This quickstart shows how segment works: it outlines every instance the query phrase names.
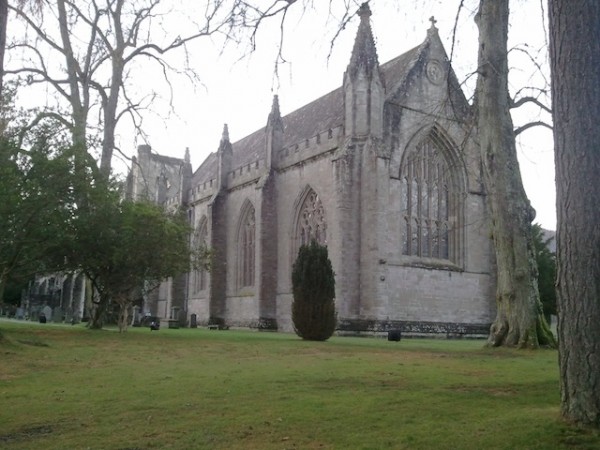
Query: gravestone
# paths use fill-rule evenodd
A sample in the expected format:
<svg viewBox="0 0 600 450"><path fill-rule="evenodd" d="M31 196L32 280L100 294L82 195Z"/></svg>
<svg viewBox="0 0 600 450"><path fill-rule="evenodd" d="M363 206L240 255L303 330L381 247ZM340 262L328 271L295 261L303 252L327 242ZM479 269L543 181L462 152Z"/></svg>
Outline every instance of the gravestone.
<svg viewBox="0 0 600 450"><path fill-rule="evenodd" d="M40 313L40 317L43 314L45 318L46 321L50 320L52 317L52 308L47 305L46 305L41 309Z"/></svg>
<svg viewBox="0 0 600 450"><path fill-rule="evenodd" d="M141 318L140 307L138 306L134 306L133 309L132 317L132 321L131 325L134 327L140 327L141 325Z"/></svg>
<svg viewBox="0 0 600 450"><path fill-rule="evenodd" d="M62 323L63 321L63 312L62 308L58 307L56 307L52 312L52 322L57 323Z"/></svg>
<svg viewBox="0 0 600 450"><path fill-rule="evenodd" d="M401 339L401 330L395 329L396 330L392 330L388 331L388 341L399 342Z"/></svg>
<svg viewBox="0 0 600 450"><path fill-rule="evenodd" d="M197 328L197 316L196 314L192 314L190 318L190 327L193 328Z"/></svg>

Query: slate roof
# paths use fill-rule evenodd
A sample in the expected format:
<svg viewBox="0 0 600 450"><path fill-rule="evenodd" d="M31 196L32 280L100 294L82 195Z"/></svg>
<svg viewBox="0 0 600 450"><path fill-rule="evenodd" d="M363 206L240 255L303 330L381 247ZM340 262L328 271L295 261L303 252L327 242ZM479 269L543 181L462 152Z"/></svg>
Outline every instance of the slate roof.
<svg viewBox="0 0 600 450"><path fill-rule="evenodd" d="M333 91L294 111L282 118L284 126L283 144L284 148L311 138L322 132L341 126L344 120L343 87L339 87ZM428 38L420 45L380 66L384 84L387 88L388 96L396 88L400 86L417 60L422 50L428 42ZM232 144L233 151L232 170L265 158L266 146L266 131L264 127ZM217 152L210 154L194 175L193 186L217 177Z"/></svg>

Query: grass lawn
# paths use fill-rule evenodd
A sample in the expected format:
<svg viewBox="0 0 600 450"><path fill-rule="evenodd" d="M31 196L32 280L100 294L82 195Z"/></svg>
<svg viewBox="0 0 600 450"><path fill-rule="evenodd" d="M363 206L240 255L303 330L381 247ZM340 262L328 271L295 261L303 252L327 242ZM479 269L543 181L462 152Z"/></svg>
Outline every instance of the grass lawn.
<svg viewBox="0 0 600 450"><path fill-rule="evenodd" d="M137 327L121 335L113 330L90 331L80 326L43 325L0 320L0 329L5 337L0 342L0 448L17 449L438 449L600 449L600 433L571 427L560 421L557 352L548 350L532 351L483 348L483 341L405 340L397 343L375 338L335 337L324 343L304 342L292 334L192 329L151 331Z"/></svg>

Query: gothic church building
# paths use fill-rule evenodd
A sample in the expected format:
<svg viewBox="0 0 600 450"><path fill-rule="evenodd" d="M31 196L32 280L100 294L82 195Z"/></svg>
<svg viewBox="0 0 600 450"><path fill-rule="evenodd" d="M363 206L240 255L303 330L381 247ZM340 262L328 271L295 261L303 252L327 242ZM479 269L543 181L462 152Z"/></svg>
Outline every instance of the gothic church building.
<svg viewBox="0 0 600 450"><path fill-rule="evenodd" d="M150 198L169 207L185 207L195 230L190 242L211 248L214 257L211 272L199 271L166 282L145 301L144 312L185 323L291 331L291 271L299 246L313 239L327 245L336 276L336 301L339 333L374 332L398 329L413 333L486 334L495 314L493 260L484 190L481 183L479 148L469 106L454 75L433 21L423 44L380 66L366 4L359 11L360 23L350 61L341 87L282 118L276 96L265 127L232 144L225 125L219 147L193 173L187 152L184 160L153 154L148 146L140 146L129 177L129 191L132 198Z"/></svg>

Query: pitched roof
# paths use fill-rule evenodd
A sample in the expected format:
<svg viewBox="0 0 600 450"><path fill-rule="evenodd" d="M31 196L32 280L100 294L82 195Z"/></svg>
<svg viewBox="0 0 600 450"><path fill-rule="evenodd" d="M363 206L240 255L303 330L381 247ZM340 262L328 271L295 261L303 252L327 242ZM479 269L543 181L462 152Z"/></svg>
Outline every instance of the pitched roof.
<svg viewBox="0 0 600 450"><path fill-rule="evenodd" d="M287 147L313 137L320 133L343 125L344 117L344 106L343 87L340 87L283 117L284 130L283 139L283 146ZM380 66L380 69L388 94L402 83L418 59L422 51L428 43L428 38L422 44ZM266 152L266 127L264 127L232 144L233 149L232 170L265 158ZM199 168L194 175L194 184L202 183L216 177L217 165L216 153L211 153Z"/></svg>

